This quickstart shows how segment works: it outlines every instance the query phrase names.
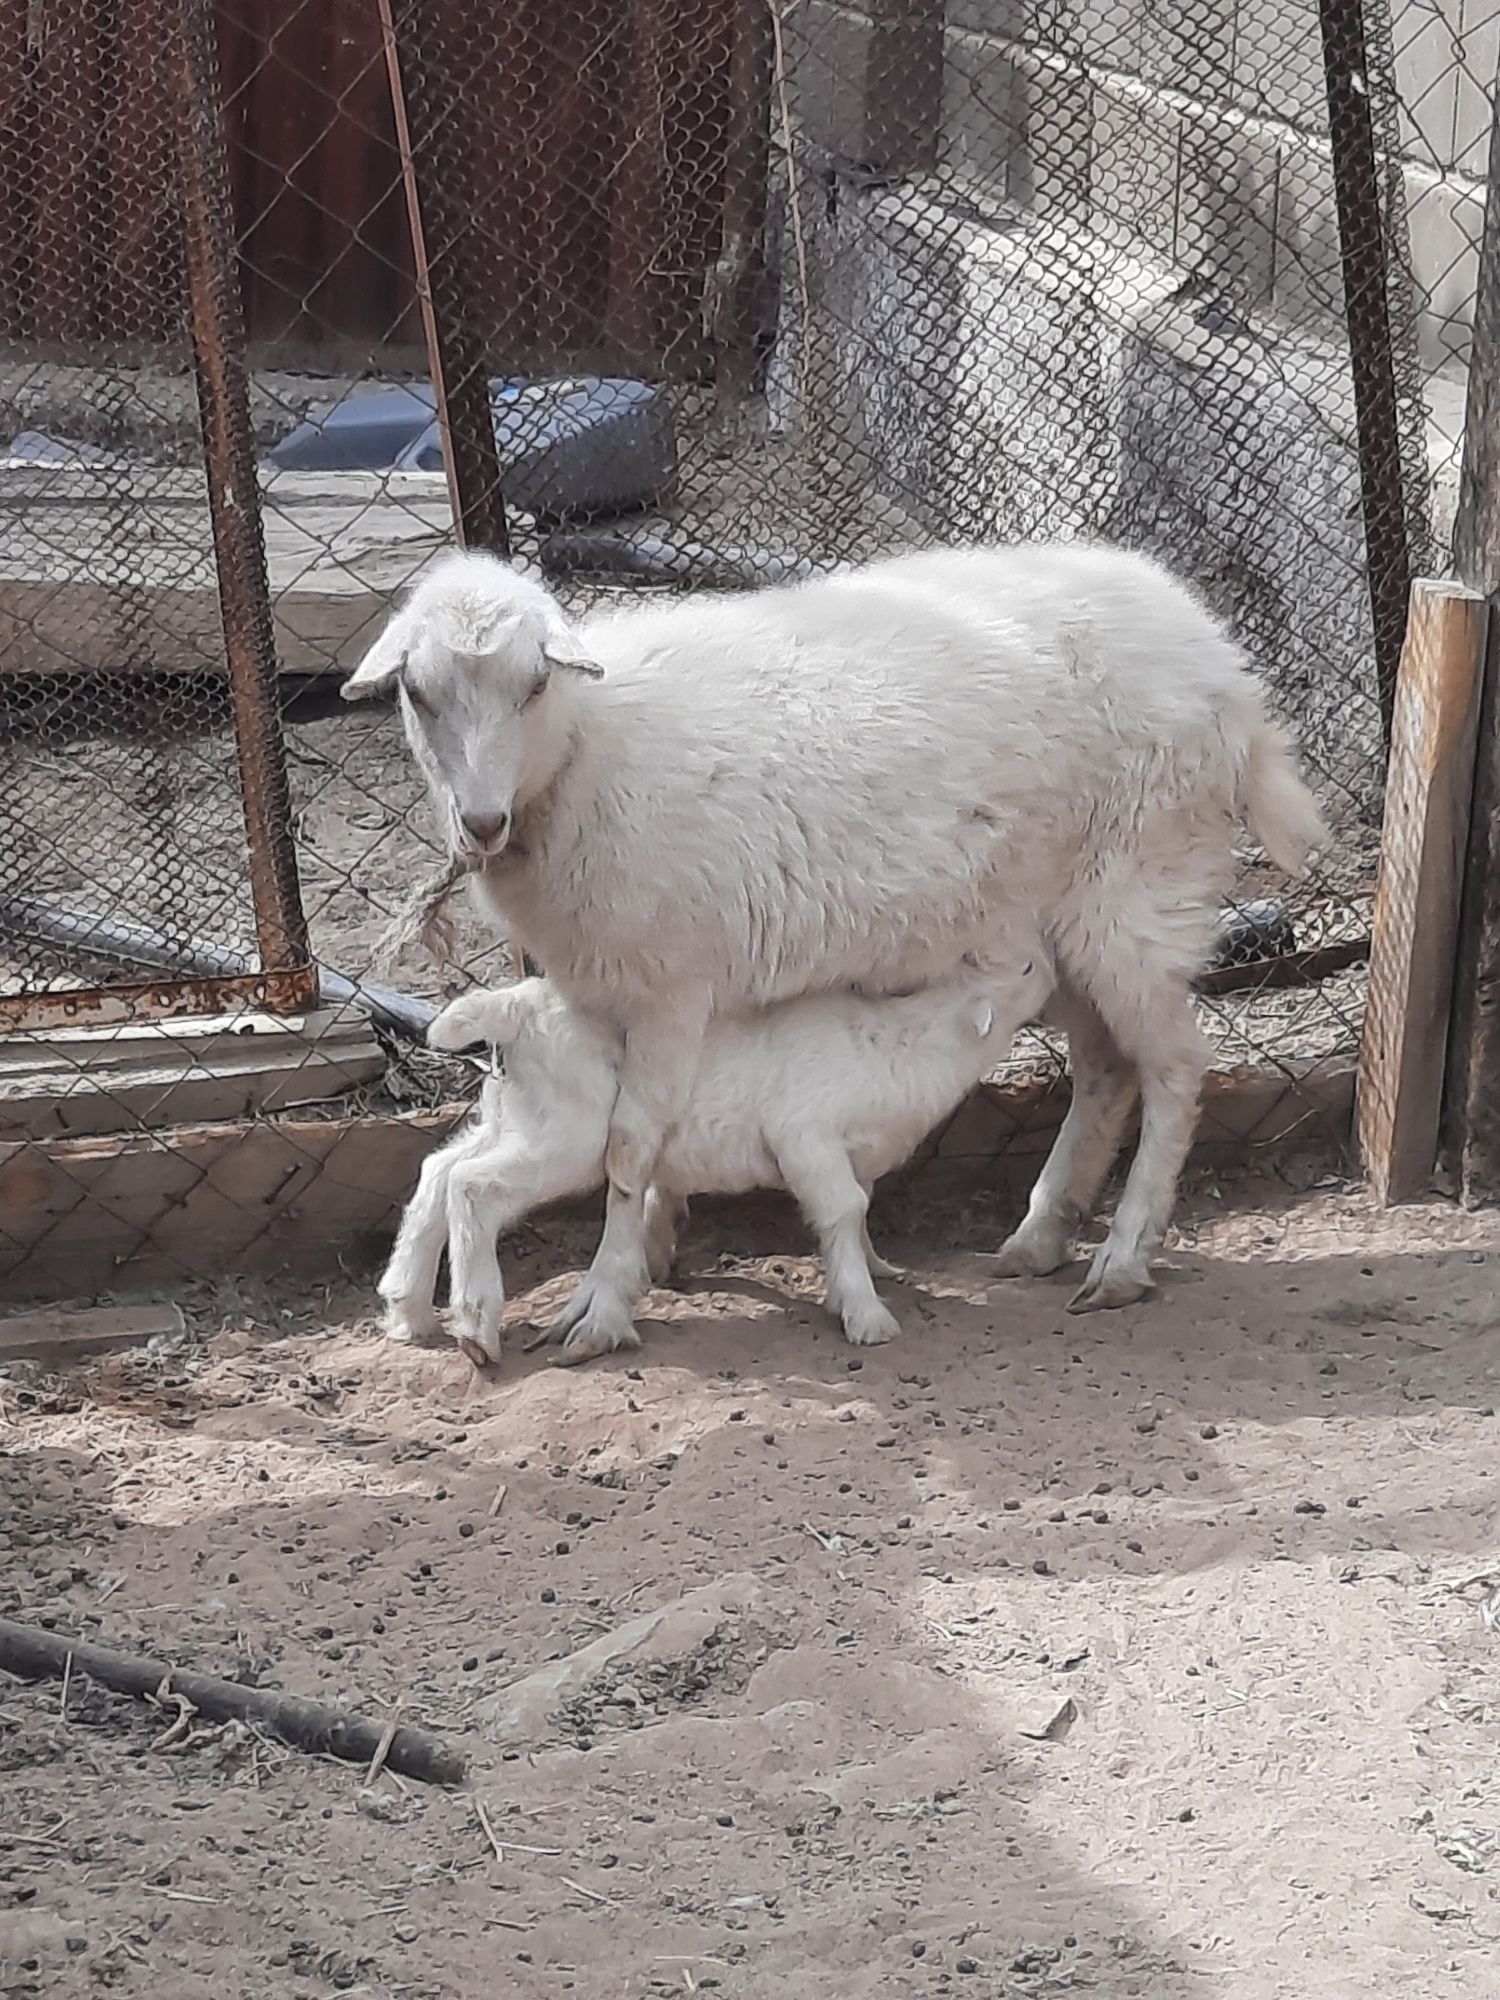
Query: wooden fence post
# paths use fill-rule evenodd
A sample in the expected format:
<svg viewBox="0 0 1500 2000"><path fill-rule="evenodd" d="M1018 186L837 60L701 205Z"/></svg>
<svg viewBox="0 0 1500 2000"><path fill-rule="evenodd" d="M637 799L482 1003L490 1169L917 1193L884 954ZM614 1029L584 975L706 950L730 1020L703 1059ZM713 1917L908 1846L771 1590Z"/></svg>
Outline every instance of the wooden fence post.
<svg viewBox="0 0 1500 2000"><path fill-rule="evenodd" d="M1461 585L1420 581L1413 584L1406 638L1396 679L1379 876L1375 901L1368 992L1358 1071L1356 1122L1363 1162L1378 1201L1404 1201L1430 1184L1435 1168L1465 845L1468 835L1487 618L1486 599Z"/></svg>

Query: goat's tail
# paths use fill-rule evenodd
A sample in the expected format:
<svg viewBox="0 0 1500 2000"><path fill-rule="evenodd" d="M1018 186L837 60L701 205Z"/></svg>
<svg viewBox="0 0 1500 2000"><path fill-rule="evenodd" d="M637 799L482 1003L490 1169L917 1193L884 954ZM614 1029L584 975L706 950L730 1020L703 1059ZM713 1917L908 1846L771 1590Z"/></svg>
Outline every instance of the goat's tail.
<svg viewBox="0 0 1500 2000"><path fill-rule="evenodd" d="M432 1021L426 1034L429 1047L455 1052L482 1043L502 1049L511 1045L535 1015L543 983L540 979L530 978L501 987L472 989L450 1002Z"/></svg>
<svg viewBox="0 0 1500 2000"><path fill-rule="evenodd" d="M1252 833L1275 865L1293 878L1304 874L1313 855L1328 843L1329 832L1316 799L1303 778L1296 753L1285 730L1262 711L1251 723L1243 800L1244 815Z"/></svg>

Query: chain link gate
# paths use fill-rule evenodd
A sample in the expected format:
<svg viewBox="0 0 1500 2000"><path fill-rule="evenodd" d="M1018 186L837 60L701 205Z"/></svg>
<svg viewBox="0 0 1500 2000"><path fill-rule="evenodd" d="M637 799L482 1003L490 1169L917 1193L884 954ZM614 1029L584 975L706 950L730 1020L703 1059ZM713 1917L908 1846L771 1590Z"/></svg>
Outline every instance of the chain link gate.
<svg viewBox="0 0 1500 2000"><path fill-rule="evenodd" d="M262 541L211 11L196 0L120 11L105 0L84 0L63 19L47 7L29 10L0 149L0 178L9 194L0 334L13 354L57 348L91 356L75 407L91 436L65 441L23 429L0 472L7 568L0 608L0 739L7 834L0 863L0 1026L27 1029L211 1013L247 1003L279 1014L307 1008L317 991L299 898ZM12 409L46 403L48 368L10 362ZM114 169L107 229L95 211L101 152ZM143 340L158 350L150 374L118 365ZM168 449L153 462L127 442L165 434Z"/></svg>
<svg viewBox="0 0 1500 2000"><path fill-rule="evenodd" d="M292 834L312 957L362 987L381 974L381 939L436 847L394 719L333 698L395 593L453 538L512 552L579 607L638 590L759 587L897 547L982 537L1104 535L1159 554L1227 615L1296 732L1339 835L1323 879L1297 890L1248 868L1202 1003L1222 1064L1284 1084L1264 1123L1236 1112L1235 1141L1345 1135L1382 796L1385 706L1406 576L1446 567L1496 49L1455 0L777 0L522 0L502 13L445 0L220 0L215 12L229 187L205 181L206 9L189 0L86 0L77 10L0 0L0 403L12 437L0 601L11 861L0 863L0 945L12 1021L101 983L101 958L62 952L57 911L117 949L108 980L183 1006L200 966L253 974L269 1004L310 995L287 858ZM470 1076L392 1043L384 1079L343 1101L348 1114L447 1104ZM181 254L183 144L198 157L200 273L236 255L250 381L241 405L225 291L191 285ZM491 933L467 919L446 970L405 948L385 976L419 999L505 963ZM220 371L202 431L184 331L191 301ZM1011 1079L1060 1076L1060 1051L1041 1039L1018 1051ZM259 601L251 481L263 529L270 614Z"/></svg>

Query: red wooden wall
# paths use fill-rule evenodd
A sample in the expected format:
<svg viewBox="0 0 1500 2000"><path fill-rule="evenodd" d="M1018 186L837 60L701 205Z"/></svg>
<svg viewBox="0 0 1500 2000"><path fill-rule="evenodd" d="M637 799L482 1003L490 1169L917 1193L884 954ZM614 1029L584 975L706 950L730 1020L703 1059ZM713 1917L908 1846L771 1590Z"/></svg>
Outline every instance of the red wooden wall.
<svg viewBox="0 0 1500 2000"><path fill-rule="evenodd" d="M702 360L702 275L717 251L732 0L437 0L461 80L472 158L470 199L486 279L485 323L498 328L496 367L536 368L599 361L690 375ZM0 348L77 360L104 350L148 353L181 343L166 0L0 0ZM219 0L226 119L246 313L257 358L285 365L372 366L417 356L420 336L376 0Z"/></svg>

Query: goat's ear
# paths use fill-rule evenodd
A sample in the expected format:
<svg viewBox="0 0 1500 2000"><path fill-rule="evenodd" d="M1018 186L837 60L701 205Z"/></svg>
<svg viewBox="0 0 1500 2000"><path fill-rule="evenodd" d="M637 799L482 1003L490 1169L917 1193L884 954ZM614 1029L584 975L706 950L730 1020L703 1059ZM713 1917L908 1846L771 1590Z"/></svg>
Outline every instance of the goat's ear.
<svg viewBox="0 0 1500 2000"><path fill-rule="evenodd" d="M345 700L358 700L388 692L397 679L404 665L410 635L406 614L398 613L342 685L341 693Z"/></svg>
<svg viewBox="0 0 1500 2000"><path fill-rule="evenodd" d="M579 672L594 680L602 679L605 671L593 658L582 635L558 610L548 618L543 644L543 656L551 666Z"/></svg>

